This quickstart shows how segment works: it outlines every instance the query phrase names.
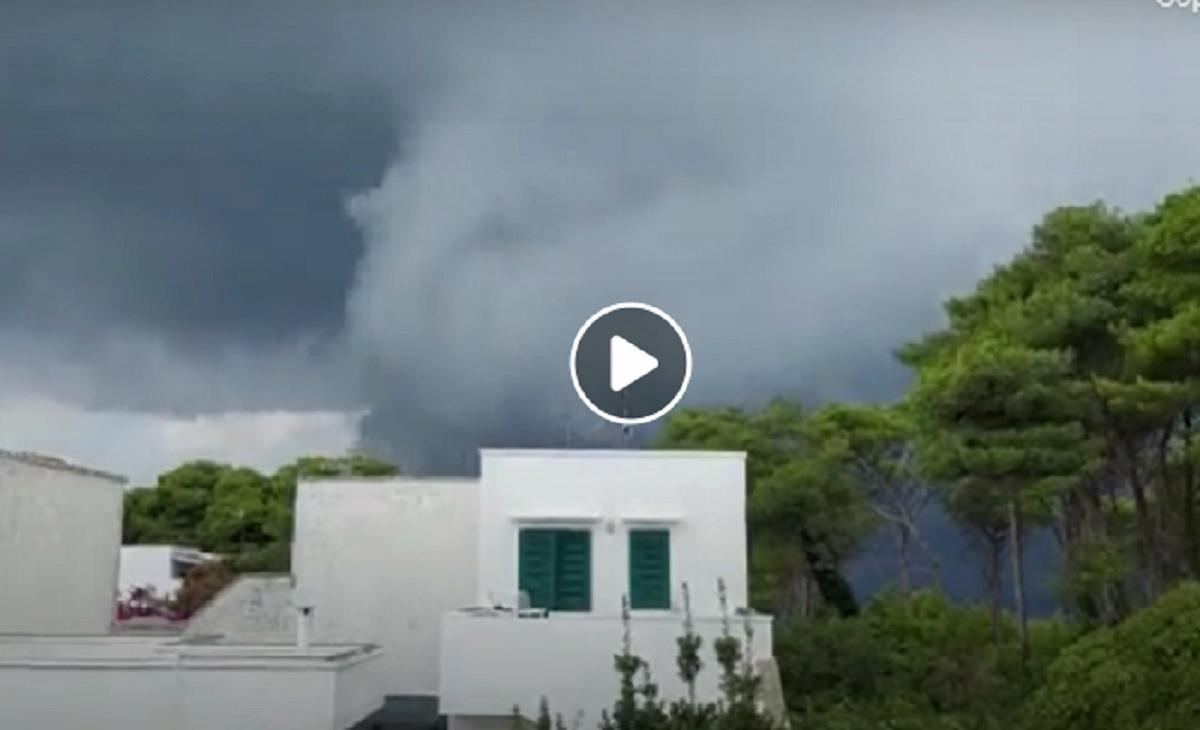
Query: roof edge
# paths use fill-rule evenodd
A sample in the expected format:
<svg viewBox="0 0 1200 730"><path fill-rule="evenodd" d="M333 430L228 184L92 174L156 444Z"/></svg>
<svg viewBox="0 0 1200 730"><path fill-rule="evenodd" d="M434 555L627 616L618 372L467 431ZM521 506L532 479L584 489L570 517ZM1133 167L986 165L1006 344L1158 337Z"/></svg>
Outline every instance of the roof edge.
<svg viewBox="0 0 1200 730"><path fill-rule="evenodd" d="M123 485L129 484L127 478L117 474L74 464L57 457L25 451L16 452L0 449L0 459L7 459L29 465L87 476L102 478Z"/></svg>
<svg viewBox="0 0 1200 730"><path fill-rule="evenodd" d="M430 483L435 482L479 482L479 476L447 475L414 475L398 474L383 476L362 476L350 475L328 476L298 476L297 483L316 484L336 482L377 483L404 482Z"/></svg>
<svg viewBox="0 0 1200 730"><path fill-rule="evenodd" d="M653 459L686 458L733 459L744 461L747 455L745 451L664 449L544 449L480 448L480 456L559 458L589 457L594 458L644 458Z"/></svg>

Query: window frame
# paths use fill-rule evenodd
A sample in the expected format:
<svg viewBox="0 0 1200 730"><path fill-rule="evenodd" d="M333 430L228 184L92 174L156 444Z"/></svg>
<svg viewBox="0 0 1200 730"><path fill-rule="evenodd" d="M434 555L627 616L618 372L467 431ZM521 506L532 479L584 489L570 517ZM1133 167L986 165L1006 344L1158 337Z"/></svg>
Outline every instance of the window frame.
<svg viewBox="0 0 1200 730"><path fill-rule="evenodd" d="M530 607L543 609L550 613L592 613L595 590L595 577L594 530L578 523L532 523L517 525L516 568L517 593L528 592L522 580L525 574L522 545L525 533L542 533L551 536L550 562L551 582L550 592L551 598L549 606L537 606L531 593L530 598ZM585 594L582 607L565 607L559 590L561 550L559 537L564 534L583 536L586 555L586 577L584 583Z"/></svg>
<svg viewBox="0 0 1200 730"><path fill-rule="evenodd" d="M629 605L629 610L642 612L651 611L670 612L673 608L672 582L673 570L673 531L668 524L647 523L630 526L626 532L627 568L627 585ZM634 543L636 534L654 534L663 536L665 545L663 585L659 587L664 602L651 605L638 605L639 594L635 587L636 569Z"/></svg>

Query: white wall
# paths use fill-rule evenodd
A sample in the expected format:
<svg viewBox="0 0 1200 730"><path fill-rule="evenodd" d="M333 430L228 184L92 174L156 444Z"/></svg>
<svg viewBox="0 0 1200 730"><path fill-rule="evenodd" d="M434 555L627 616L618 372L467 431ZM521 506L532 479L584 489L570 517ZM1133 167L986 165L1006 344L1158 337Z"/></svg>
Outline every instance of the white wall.
<svg viewBox="0 0 1200 730"><path fill-rule="evenodd" d="M385 694L440 694L443 658L456 656L443 645L442 617L458 608L499 603L515 604L517 589L517 532L520 526L565 524L593 531L593 614L583 618L606 617L595 631L585 624L553 623L567 633L542 637L569 655L579 640L594 642L596 675L607 687L613 653L620 642L619 601L628 588L628 529L656 524L672 530L671 569L675 605L681 605L679 584L686 580L691 587L694 614L699 618L718 616L717 578L726 580L731 609L746 605L744 456L739 453L614 451L522 451L484 450L481 479L335 479L302 482L298 488L292 563L295 586L292 603L313 606L313 642L373 642L384 649L380 667ZM664 663L671 667L680 616L667 612L637 612L636 622L663 620ZM507 680L519 681L529 663L521 658L519 645L507 664L485 654L478 672L513 672ZM540 692L540 679L519 685L522 691ZM506 715L515 697L499 713Z"/></svg>
<svg viewBox="0 0 1200 730"><path fill-rule="evenodd" d="M233 583L227 586L194 616L188 622L184 632L186 637L218 637L226 643L256 644L295 644L297 640L297 616L293 599L293 581L291 576L260 574L239 576Z"/></svg>
<svg viewBox="0 0 1200 730"><path fill-rule="evenodd" d="M108 641L74 645L34 642L26 646L0 643L0 728L71 728L75 730L211 730L215 728L252 728L256 730L345 730L380 706L383 699L372 666L380 655L351 647L327 648L307 653L250 647L181 647L149 642Z"/></svg>
<svg viewBox="0 0 1200 730"><path fill-rule="evenodd" d="M114 610L121 534L123 485L120 479L46 460L0 452L0 633L93 634L107 633Z"/></svg>
<svg viewBox="0 0 1200 730"><path fill-rule="evenodd" d="M130 545L121 547L118 580L118 590L120 595L127 595L132 588L152 586L160 597L165 596L177 590L180 582L171 576L171 559L172 547L163 545Z"/></svg>
<svg viewBox="0 0 1200 730"><path fill-rule="evenodd" d="M689 583L695 616L718 616L717 578L726 581L730 608L746 606L745 455L739 452L482 450L481 455L481 488L478 601L515 605L517 592L517 534L522 526L561 525L592 531L592 609L597 614L618 615L622 596L628 592L628 531L635 527L660 525L671 529L672 606L681 607L681 582Z"/></svg>
<svg viewBox="0 0 1200 730"><path fill-rule="evenodd" d="M384 648L381 669L386 694L437 694L441 619L446 612L474 603L478 486L474 480L389 478L385 479L340 479L302 482L298 487L292 568L296 581L294 603L313 606L313 642L373 642Z"/></svg>
<svg viewBox="0 0 1200 730"><path fill-rule="evenodd" d="M561 713L570 727L578 712L583 712L582 728L596 727L601 709L610 708L617 695L617 676L613 668L613 656L620 651L623 627L619 617L562 613L541 620L459 614L448 615L444 627L441 711L448 715L504 717L516 703L524 716L535 717L541 696L546 696L552 713ZM659 685L662 697L669 700L685 697L685 689L676 672L677 639L682 633L682 616L662 614L637 617L631 625L632 651L649 662L654 681ZM697 683L697 697L711 702L719 698L719 669L713 653L713 639L722 634L721 622L714 618L695 619L695 631L704 638L701 654L704 666ZM757 660L771 657L771 618L757 615L753 620L753 657ZM742 618L731 619L731 635L743 638Z"/></svg>

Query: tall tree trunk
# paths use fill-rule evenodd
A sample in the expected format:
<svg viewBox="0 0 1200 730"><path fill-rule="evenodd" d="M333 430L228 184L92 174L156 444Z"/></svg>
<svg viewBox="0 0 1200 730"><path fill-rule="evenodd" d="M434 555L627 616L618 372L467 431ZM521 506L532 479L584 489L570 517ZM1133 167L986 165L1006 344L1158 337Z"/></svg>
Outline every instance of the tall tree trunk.
<svg viewBox="0 0 1200 730"><path fill-rule="evenodd" d="M988 560L986 568L986 580L990 597L991 619L994 642L998 648L1002 642L1001 622L1002 610L1001 573L1002 553L1002 542L997 540L990 532L987 536L988 550Z"/></svg>
<svg viewBox="0 0 1200 730"><path fill-rule="evenodd" d="M916 525L915 520L909 524L910 537L916 544L925 558L932 581L934 585L940 588L942 586L941 565L934 551L924 538L922 531Z"/></svg>
<svg viewBox="0 0 1200 730"><path fill-rule="evenodd" d="M1152 516L1133 445L1127 439L1122 442L1129 482L1134 497L1140 552L1146 573L1145 578L1146 598L1149 603L1157 598L1161 585L1161 570L1157 537L1157 533Z"/></svg>
<svg viewBox="0 0 1200 730"><path fill-rule="evenodd" d="M1028 633L1028 623L1024 589L1022 509L1015 494L1009 501L1009 531L1014 599L1017 614L1022 666L1023 672L1028 672L1030 651Z"/></svg>
<svg viewBox="0 0 1200 730"><path fill-rule="evenodd" d="M798 557L790 562L788 582L789 586L791 616L798 615L803 618L807 618L810 614L811 601L810 596L810 580L807 562Z"/></svg>
<svg viewBox="0 0 1200 730"><path fill-rule="evenodd" d="M911 593L912 583L909 559L909 532L907 526L903 524L896 524L895 531L899 577L901 589L904 594Z"/></svg>
<svg viewBox="0 0 1200 730"><path fill-rule="evenodd" d="M802 596L802 616L806 618L812 616L814 605L813 592L813 584L810 576L806 574L802 583L803 587Z"/></svg>
<svg viewBox="0 0 1200 730"><path fill-rule="evenodd" d="M1163 584L1164 588L1172 583L1180 571L1182 544L1182 540L1176 540L1173 527L1176 520L1172 510L1176 509L1175 502L1176 498L1170 476L1169 459L1170 442L1173 431L1173 421L1162 430L1157 447L1157 456L1159 471L1159 482L1156 489L1155 502L1157 517L1157 530L1162 539L1161 551Z"/></svg>
<svg viewBox="0 0 1200 730"><path fill-rule="evenodd" d="M799 535L802 549L812 577L825 604L835 609L841 615L846 617L858 614L857 600L849 583L841 573L839 567L831 560L825 559L822 553L822 549L814 539L802 530Z"/></svg>
<svg viewBox="0 0 1200 730"><path fill-rule="evenodd" d="M1080 501L1082 511L1081 520L1081 533L1085 542L1093 544L1107 544L1109 540L1109 533L1102 492L1104 483L1099 477L1087 480L1081 488ZM1102 586L1094 600L1099 607L1099 618L1107 623L1113 623L1124 617L1124 587L1118 578L1114 583Z"/></svg>
<svg viewBox="0 0 1200 730"><path fill-rule="evenodd" d="M1110 473L1107 478L1103 478L1096 484L1095 503L1095 518L1094 527L1105 540L1123 538L1122 534L1113 535L1110 524L1117 524L1119 509L1115 493L1118 478ZM1115 624L1129 615L1134 602L1129 594L1133 587L1126 576L1117 576L1105 591L1106 603L1111 605L1112 612L1107 618L1108 623ZM1107 512L1105 506L1104 495L1106 490L1110 497Z"/></svg>
<svg viewBox="0 0 1200 730"><path fill-rule="evenodd" d="M1066 572L1073 575L1077 567L1082 542L1086 542L1091 533L1088 521L1085 491L1090 485L1085 481L1065 493L1060 499L1061 509L1061 526L1055 531ZM1102 610L1098 605L1098 598L1091 592L1086 591L1073 595L1064 594L1064 609L1069 612L1077 612L1089 619L1094 619L1101 615Z"/></svg>
<svg viewBox="0 0 1200 730"><path fill-rule="evenodd" d="M1190 454L1192 442L1192 417L1191 408L1184 410L1183 419L1184 428L1183 433L1184 474L1183 497L1184 541L1189 577L1193 579L1200 577L1200 537L1197 536L1195 478L1194 469Z"/></svg>
<svg viewBox="0 0 1200 730"><path fill-rule="evenodd" d="M783 625L789 624L791 619L798 614L801 603L803 586L799 578L804 569L803 560L800 556L788 556L782 570L783 578L780 589L772 592L774 614Z"/></svg>

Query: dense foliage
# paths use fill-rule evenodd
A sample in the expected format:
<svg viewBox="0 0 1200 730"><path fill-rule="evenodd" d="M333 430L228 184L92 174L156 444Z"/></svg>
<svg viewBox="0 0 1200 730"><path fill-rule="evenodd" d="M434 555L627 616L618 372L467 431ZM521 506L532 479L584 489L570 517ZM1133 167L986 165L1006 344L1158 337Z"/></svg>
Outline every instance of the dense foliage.
<svg viewBox="0 0 1200 730"><path fill-rule="evenodd" d="M1020 647L1014 622L1004 621L1001 642L995 643L989 610L981 606L955 605L935 590L906 595L896 592L875 597L857 617L828 617L798 621L777 631L776 655L795 726L801 730L924 730L1013 727L1027 691L1077 631L1059 620L1036 621L1031 627L1033 680L1027 681L1021 669Z"/></svg>
<svg viewBox="0 0 1200 730"><path fill-rule="evenodd" d="M808 414L796 403L778 399L753 412L738 408L682 410L669 418L658 435L657 445L666 448L709 448L747 451L749 516L752 539L752 588L756 607L769 610L784 618L813 612L817 597L845 616L857 612L856 600L841 568L880 519L901 536L898 551L903 573L909 574L911 548L924 545L916 520L928 490L912 473L906 439L907 422L896 410L867 406L833 406Z"/></svg>
<svg viewBox="0 0 1200 730"><path fill-rule="evenodd" d="M251 469L203 461L188 462L161 475L155 487L128 491L125 500L123 539L125 544L172 544L192 546L227 556L228 565L239 572L288 570L297 479L345 475L358 476L385 476L399 472L394 465L358 454L341 457L304 457L268 476Z"/></svg>
<svg viewBox="0 0 1200 730"><path fill-rule="evenodd" d="M180 589L172 599L172 608L176 614L185 618L194 615L235 579L235 575L224 561L211 561L192 568L184 578Z"/></svg>
<svg viewBox="0 0 1200 730"><path fill-rule="evenodd" d="M700 408L674 413L658 436L663 447L741 449L749 453L751 544L755 602L782 618L776 647L795 724L802 728L1004 728L1055 729L1200 727L1198 587L1188 582L1200 579L1200 442L1200 186L1170 195L1148 214L1128 215L1100 204L1053 210L1034 228L1029 246L980 281L973 292L946 302L947 326L899 349L899 357L915 375L908 393L896 404L872 406L829 405L811 412L781 400L758 409ZM952 605L936 591L939 560L928 548L913 517L934 498L977 548L990 593L986 605ZM843 564L880 528L894 534L898 557L895 590L859 607L843 578ZM1025 547L1034 528L1052 533L1060 555L1060 619L1031 620L1026 609ZM918 579L914 560L926 570Z"/></svg>
<svg viewBox="0 0 1200 730"><path fill-rule="evenodd" d="M1125 730L1194 730L1200 723L1200 584L1190 583L1163 596L1156 604L1139 612L1117 626L1101 628L1063 651L1048 669L1045 680L1030 700L1025 715L1027 730L1089 730L1093 728L1121 728Z"/></svg>

